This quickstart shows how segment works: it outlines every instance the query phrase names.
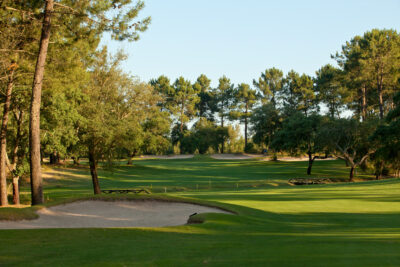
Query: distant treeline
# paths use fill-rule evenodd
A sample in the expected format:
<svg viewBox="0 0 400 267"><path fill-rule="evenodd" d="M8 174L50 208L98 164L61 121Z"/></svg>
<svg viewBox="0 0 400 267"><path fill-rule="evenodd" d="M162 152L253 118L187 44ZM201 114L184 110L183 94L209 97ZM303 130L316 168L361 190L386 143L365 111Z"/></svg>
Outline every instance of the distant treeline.
<svg viewBox="0 0 400 267"><path fill-rule="evenodd" d="M129 158L141 154L259 152L265 149L273 155L278 152L309 155L309 175L315 158L331 155L343 158L350 167L350 180L356 167L371 168L379 179L382 175L397 174L400 167L400 120L400 97L396 95L400 86L400 35L394 30L372 30L345 43L341 51L332 56L338 67L327 65L318 70L314 77L292 71L286 74L275 68L267 69L249 85L244 83L234 85L225 75L219 79L217 87L212 88L210 79L201 74L193 84L181 76L173 82L163 75L145 84L126 72L119 66L126 57L122 51L111 56L105 47L98 46L103 34L109 32L115 40L138 41L139 33L147 29L150 18L132 23L144 6L142 2L128 1L66 1L62 3L51 1L7 1L0 2L0 85L3 110L0 138L0 205L7 205L7 177L13 181L14 203L18 201L18 177L30 175L32 187L32 204L43 203L40 160L49 157L52 164L71 157L77 165L81 157L89 158L95 193L101 193L97 173L98 160L111 163L114 158ZM345 109L351 111L352 118L339 118ZM328 114L320 114L321 105L327 106ZM243 125L243 133L237 122Z"/></svg>

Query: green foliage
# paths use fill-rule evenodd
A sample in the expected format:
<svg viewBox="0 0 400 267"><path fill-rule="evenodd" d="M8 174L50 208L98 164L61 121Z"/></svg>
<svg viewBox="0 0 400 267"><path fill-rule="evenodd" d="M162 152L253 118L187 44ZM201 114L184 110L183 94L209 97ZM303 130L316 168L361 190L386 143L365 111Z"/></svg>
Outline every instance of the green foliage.
<svg viewBox="0 0 400 267"><path fill-rule="evenodd" d="M399 176L400 166L400 92L394 98L395 108L387 115L385 124L379 126L373 135L372 140L379 142L379 147L376 153L380 155L386 162L390 164L396 175Z"/></svg>
<svg viewBox="0 0 400 267"><path fill-rule="evenodd" d="M219 151L220 146L225 143L230 139L229 130L227 127L216 126L215 123L204 118L201 118L193 127L190 131L186 131L184 136L181 140L180 147L182 153L193 153L197 151L201 154L206 154L211 149L214 151Z"/></svg>
<svg viewBox="0 0 400 267"><path fill-rule="evenodd" d="M344 85L343 76L343 72L329 64L327 64L317 71L315 80L316 86L316 92L318 93L318 97L321 102L327 105L328 109L328 113L331 118L338 117L343 110L348 93L347 89Z"/></svg>
<svg viewBox="0 0 400 267"><path fill-rule="evenodd" d="M234 95L236 99L235 102L237 103L236 108L235 110L231 112L231 117L236 119L240 119L242 121L247 121L247 119L251 116L251 112L256 102L257 97L256 96L256 91L251 89L249 85L244 83L241 83L237 88Z"/></svg>
<svg viewBox="0 0 400 267"><path fill-rule="evenodd" d="M280 129L282 122L282 118L278 110L271 104L266 104L262 106L255 109L250 119L252 126L251 130L254 134L252 138L253 142L260 145L264 145L268 148L273 138L275 133Z"/></svg>
<svg viewBox="0 0 400 267"><path fill-rule="evenodd" d="M213 93L211 91L211 80L207 78L207 76L203 74L198 77L196 82L194 83L193 87L198 93L199 101L200 102L196 103L197 116L201 118L205 118L211 121L215 120L214 119L215 106Z"/></svg>
<svg viewBox="0 0 400 267"><path fill-rule="evenodd" d="M301 76L296 72L292 70L287 75L284 80L282 91L282 96L285 112L288 116L297 111L301 111L306 115L316 111L318 111L318 100L314 90L314 83L311 77L305 74L301 75Z"/></svg>
<svg viewBox="0 0 400 267"><path fill-rule="evenodd" d="M235 85L231 84L230 79L225 76L224 76L219 79L219 82L218 87L213 90L215 104L216 110L218 114L221 125L221 127L224 127L224 124L225 120L229 120L229 116L235 104L234 86Z"/></svg>
<svg viewBox="0 0 400 267"><path fill-rule="evenodd" d="M199 101L199 97L197 95L198 92L196 90L191 84L189 80L185 80L182 76L175 81L174 86L174 93L173 98L174 104L172 108L172 114L176 115L178 122L179 120L181 134L183 131L183 126L195 115L196 111L196 105Z"/></svg>
<svg viewBox="0 0 400 267"><path fill-rule="evenodd" d="M400 62L400 35L394 30L382 30L374 29L367 32L362 36L356 36L344 45L340 54L336 53L335 58L339 65L345 72L345 80L346 86L350 89L349 108L355 111L356 115L362 116L364 120L368 117L372 117L377 113L382 120L385 113L387 115L388 109L393 102L394 90L400 74L399 70Z"/></svg>
<svg viewBox="0 0 400 267"><path fill-rule="evenodd" d="M269 68L271 69L266 69L264 73L261 73L261 77L257 80L254 79L253 82L254 86L260 90L261 94L261 99L264 105L270 101L275 108L277 104L277 97L282 89L283 85L283 73L281 70L274 68Z"/></svg>
<svg viewBox="0 0 400 267"><path fill-rule="evenodd" d="M271 147L278 151L287 151L294 155L303 153L312 154L323 152L326 145L324 138L321 135L319 131L320 130L323 118L319 115L313 114L307 117L299 112L294 114L290 117L283 121L282 129L277 132L272 142Z"/></svg>
<svg viewBox="0 0 400 267"><path fill-rule="evenodd" d="M373 120L369 120L364 122L361 122L355 119L334 119L324 125L321 130L330 150L334 152L336 156L346 161L352 168L350 174L350 180L353 180L353 173L354 169L363 164L369 157L373 153L377 150L377 143L371 141L370 137L374 132L377 126L377 122Z"/></svg>

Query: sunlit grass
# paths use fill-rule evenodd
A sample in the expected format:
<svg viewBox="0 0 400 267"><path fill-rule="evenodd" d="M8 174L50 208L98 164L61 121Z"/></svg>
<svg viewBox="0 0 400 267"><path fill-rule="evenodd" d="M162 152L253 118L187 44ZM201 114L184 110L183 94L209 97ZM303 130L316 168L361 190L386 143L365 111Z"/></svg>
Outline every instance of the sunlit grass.
<svg viewBox="0 0 400 267"><path fill-rule="evenodd" d="M206 157L181 160L145 160L135 161L133 166L127 166L123 162L112 170L100 170L100 183L103 189L120 188L152 187L154 193L167 191L168 195L156 194L141 197L176 198L220 206L238 214L200 214L195 217L205 223L163 228L90 229L8 230L0 231L0 242L1 246L0 263L7 265L49 265L76 266L80 265L117 266L133 265L142 266L201 266L205 265L222 266L400 266L400 180L394 179L356 183L344 183L308 186L291 186L286 183L288 179L294 177L305 177L307 162L264 162L255 160L237 161L212 160ZM90 176L87 169L58 168L50 172L57 173L57 177L48 177L45 188L45 197L49 203L61 203L70 199L90 196L92 192ZM345 181L349 172L342 161L316 161L313 171L313 177L327 177ZM359 173L359 177L373 179L371 175ZM114 199L119 196L106 196ZM29 191L25 186L22 191Z"/></svg>

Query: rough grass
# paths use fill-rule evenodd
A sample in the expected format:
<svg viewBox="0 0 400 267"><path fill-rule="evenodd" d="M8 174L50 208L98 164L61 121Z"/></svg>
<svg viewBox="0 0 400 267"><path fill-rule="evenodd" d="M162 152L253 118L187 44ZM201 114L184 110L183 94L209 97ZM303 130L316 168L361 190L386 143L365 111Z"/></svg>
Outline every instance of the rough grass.
<svg viewBox="0 0 400 267"><path fill-rule="evenodd" d="M187 160L143 160L131 167L125 166L116 167L113 172L102 170L100 181L103 188L123 188L148 187L152 184L153 190L167 188L168 194L154 194L140 197L153 197L169 200L194 201L209 205L215 205L235 211L238 215L222 214L202 214L194 216L193 221L203 223L174 227L154 228L98 229L0 230L0 265L97 266L244 266L400 266L400 180L392 180L305 186L291 186L284 184L289 178L303 176L306 170L307 162L274 163L251 160L241 161L222 161L203 158ZM56 179L46 181L45 194L49 205L92 195L87 170L57 169L60 174ZM342 162L338 161L315 162L314 176L345 179L348 171ZM119 196L106 196L111 200ZM173 190L179 186L184 190ZM362 178L370 178L363 173ZM198 190L196 184L202 185Z"/></svg>

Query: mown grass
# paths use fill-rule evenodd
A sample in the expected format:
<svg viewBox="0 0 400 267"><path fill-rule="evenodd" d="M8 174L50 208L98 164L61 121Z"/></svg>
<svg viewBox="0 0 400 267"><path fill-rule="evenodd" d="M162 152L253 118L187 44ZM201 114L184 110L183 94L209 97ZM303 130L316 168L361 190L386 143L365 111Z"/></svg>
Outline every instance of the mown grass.
<svg viewBox="0 0 400 267"><path fill-rule="evenodd" d="M199 214L196 219L205 223L162 228L13 230L0 230L0 265L75 266L199 266L207 265L222 266L400 266L400 181L395 179L357 183L347 183L296 187L284 184L288 178L303 176L307 162L260 162L252 160L244 161L219 161L206 158L197 158L185 160L148 160L136 162L134 166L118 166L112 171L102 171L100 181L103 188L117 188L152 187L157 190L167 187L168 195L155 193L150 196L168 200L196 201L219 206L235 211L238 215L222 214ZM45 192L49 204L74 198L91 196L91 186L87 170L54 169L60 175L46 182ZM341 161L315 162L314 176L347 179L347 169ZM371 177L364 173L363 178ZM202 185L198 190L196 184Z"/></svg>

